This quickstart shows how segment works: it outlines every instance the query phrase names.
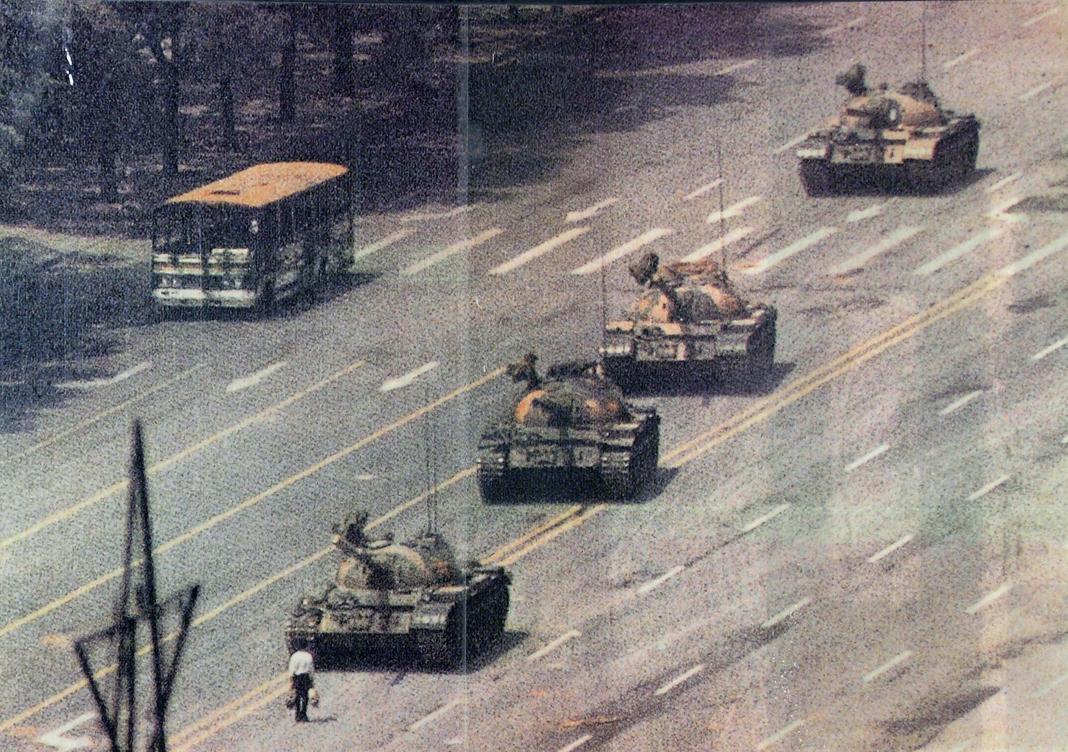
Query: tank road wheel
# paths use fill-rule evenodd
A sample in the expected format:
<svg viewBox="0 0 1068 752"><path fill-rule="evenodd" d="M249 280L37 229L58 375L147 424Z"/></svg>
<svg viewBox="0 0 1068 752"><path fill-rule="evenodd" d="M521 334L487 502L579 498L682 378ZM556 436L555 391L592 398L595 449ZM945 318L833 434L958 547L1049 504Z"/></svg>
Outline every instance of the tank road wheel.
<svg viewBox="0 0 1068 752"><path fill-rule="evenodd" d="M818 160L805 159L800 162L799 171L801 182L808 196L817 197L830 195L832 191L832 175L830 166L826 163Z"/></svg>
<svg viewBox="0 0 1068 752"><path fill-rule="evenodd" d="M478 460L477 476L480 493L484 503L491 504L499 503L505 500L510 490L511 478L507 468L507 455L505 451L493 450L482 454Z"/></svg>

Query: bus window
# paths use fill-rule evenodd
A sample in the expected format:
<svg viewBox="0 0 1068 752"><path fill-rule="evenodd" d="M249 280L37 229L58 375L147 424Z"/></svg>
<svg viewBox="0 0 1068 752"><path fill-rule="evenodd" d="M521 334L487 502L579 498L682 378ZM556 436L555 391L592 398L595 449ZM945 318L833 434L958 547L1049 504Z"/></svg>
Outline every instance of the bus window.
<svg viewBox="0 0 1068 752"><path fill-rule="evenodd" d="M191 212L185 207L167 207L155 212L155 224L154 249L158 252L177 254L194 250L196 245L195 223Z"/></svg>

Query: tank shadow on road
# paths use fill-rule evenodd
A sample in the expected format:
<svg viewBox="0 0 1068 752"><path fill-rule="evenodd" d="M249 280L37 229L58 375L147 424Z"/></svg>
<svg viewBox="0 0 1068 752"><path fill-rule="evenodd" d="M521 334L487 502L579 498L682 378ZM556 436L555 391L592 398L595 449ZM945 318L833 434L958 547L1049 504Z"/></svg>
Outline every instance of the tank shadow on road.
<svg viewBox="0 0 1068 752"><path fill-rule="evenodd" d="M413 646L399 645L377 652L369 651L353 656L319 656L316 661L321 671L354 672L394 674L393 684L401 681L405 675L414 671L423 673L460 674L476 672L493 663L514 650L529 638L529 633L521 630L506 630L501 638L485 649L473 655L469 655L457 665L427 665Z"/></svg>

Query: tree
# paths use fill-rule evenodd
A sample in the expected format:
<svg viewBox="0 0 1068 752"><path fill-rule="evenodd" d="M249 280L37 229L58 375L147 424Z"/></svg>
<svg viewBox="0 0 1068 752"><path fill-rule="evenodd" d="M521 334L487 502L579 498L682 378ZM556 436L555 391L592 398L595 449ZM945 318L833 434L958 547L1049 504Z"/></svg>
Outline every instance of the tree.
<svg viewBox="0 0 1068 752"><path fill-rule="evenodd" d="M35 12L36 4L26 0L5 0L0 6L0 198L17 178L22 159L22 148L40 102L49 86L54 83L50 75L51 66L47 64L48 46L47 42L51 28L44 17Z"/></svg>
<svg viewBox="0 0 1068 752"><path fill-rule="evenodd" d="M135 2L119 4L120 12L134 24L139 38L144 40L145 46L162 72L163 115L162 128L163 173L166 178L172 178L178 174L180 143L180 92L186 53L183 47L184 38L182 34L189 2L148 3Z"/></svg>
<svg viewBox="0 0 1068 752"><path fill-rule="evenodd" d="M334 92L340 95L352 97L355 93L352 59L354 50L353 43L353 36L352 9L336 3L332 8L334 20L332 39L332 44L334 59L333 67L334 77Z"/></svg>
<svg viewBox="0 0 1068 752"><path fill-rule="evenodd" d="M292 122L295 118L295 71L297 51L296 36L299 6L292 4L287 6L284 14L285 24L279 73L279 116L281 121L286 123Z"/></svg>

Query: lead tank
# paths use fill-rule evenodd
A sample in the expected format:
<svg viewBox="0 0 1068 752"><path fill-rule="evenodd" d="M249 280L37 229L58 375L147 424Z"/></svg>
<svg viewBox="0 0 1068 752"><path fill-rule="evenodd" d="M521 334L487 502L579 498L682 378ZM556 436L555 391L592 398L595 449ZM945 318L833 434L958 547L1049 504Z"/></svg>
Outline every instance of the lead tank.
<svg viewBox="0 0 1068 752"><path fill-rule="evenodd" d="M368 514L359 510L334 527L334 543L342 555L334 581L318 592L308 593L300 600L284 633L290 653L304 640L325 658L352 658L394 652L403 648L414 648L424 662L454 666L467 654L483 649L502 635L508 613L510 576L502 567L485 567L474 563L465 569L458 566L449 544L437 533L427 533L407 542L395 543L390 536L370 540L364 533Z"/></svg>
<svg viewBox="0 0 1068 752"><path fill-rule="evenodd" d="M696 378L711 382L727 378L751 386L761 383L769 376L774 361L777 313L775 307L765 304L750 304L742 298L720 266L710 259L661 265L656 254L648 253L629 267L632 277L646 289L632 305L624 318L608 322L600 352L605 373L625 389L641 385L655 385L658 379Z"/></svg>
<svg viewBox="0 0 1068 752"><path fill-rule="evenodd" d="M659 457L659 416L654 408L640 408L625 402L621 389L605 378L597 364L567 363L550 368L545 379L537 373L533 353L507 369L515 381L526 381L526 386L505 415L484 433L479 443L478 484L484 501L498 502L536 482L546 485L557 481L573 488L580 479L595 481L609 498L626 499L634 497L643 484L655 475Z"/></svg>
<svg viewBox="0 0 1068 752"><path fill-rule="evenodd" d="M979 122L973 114L960 114L944 108L925 81L911 82L892 88L884 84L872 89L865 83L865 66L857 64L836 78L836 83L845 87L850 96L838 115L819 128L809 133L797 149L801 182L809 196L833 194L850 176L867 185L881 178L889 178L921 192L933 192L953 181L965 179L975 168L979 144Z"/></svg>

